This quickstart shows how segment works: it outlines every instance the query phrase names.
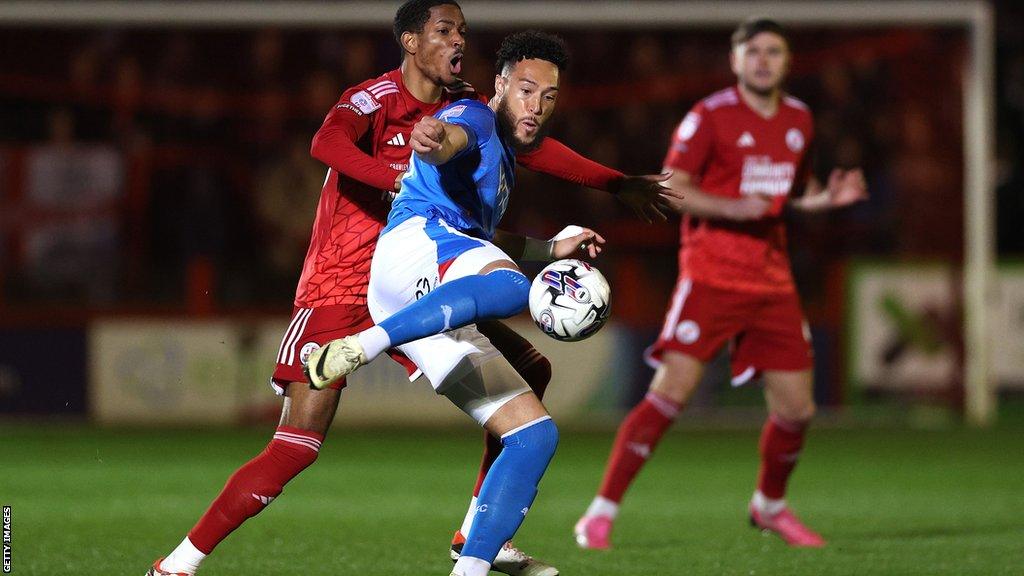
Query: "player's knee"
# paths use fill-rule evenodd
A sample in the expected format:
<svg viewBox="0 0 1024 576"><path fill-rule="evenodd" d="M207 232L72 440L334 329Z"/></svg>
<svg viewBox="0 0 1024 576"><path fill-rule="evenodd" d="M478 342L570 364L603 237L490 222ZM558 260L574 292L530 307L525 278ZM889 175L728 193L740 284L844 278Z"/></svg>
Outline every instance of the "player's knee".
<svg viewBox="0 0 1024 576"><path fill-rule="evenodd" d="M546 418L529 425L514 434L503 436L502 441L505 449L516 449L529 452L532 457L541 460L548 461L553 455L557 447L559 439L559 432L551 417Z"/></svg>
<svg viewBox="0 0 1024 576"><path fill-rule="evenodd" d="M810 401L801 406L797 414L799 422L806 423L812 420L816 416L817 408L815 401Z"/></svg>
<svg viewBox="0 0 1024 576"><path fill-rule="evenodd" d="M692 395L700 381L702 372L698 363L689 359L681 360L675 358L667 359L657 370L650 386L650 390L678 404L685 404Z"/></svg>
<svg viewBox="0 0 1024 576"><path fill-rule="evenodd" d="M776 407L775 412L775 416L786 422L792 423L798 425L803 425L809 422L815 417L817 409L816 404L812 399L807 401L794 403Z"/></svg>
<svg viewBox="0 0 1024 576"><path fill-rule="evenodd" d="M529 294L530 283L526 276L519 271L507 269L498 269L485 275L486 283L486 291L478 296L478 314L485 318L507 318L520 312L527 306Z"/></svg>

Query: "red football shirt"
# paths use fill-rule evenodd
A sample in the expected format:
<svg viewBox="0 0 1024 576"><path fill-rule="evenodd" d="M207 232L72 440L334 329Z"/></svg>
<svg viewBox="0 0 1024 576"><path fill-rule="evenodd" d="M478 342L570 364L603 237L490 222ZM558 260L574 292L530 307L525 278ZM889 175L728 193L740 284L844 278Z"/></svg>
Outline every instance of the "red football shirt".
<svg viewBox="0 0 1024 576"><path fill-rule="evenodd" d="M393 70L377 78L365 81L345 91L314 138L313 154L330 166L321 193L310 244L296 291L295 306L307 308L344 304L365 304L370 264L379 232L385 225L395 178L408 168L410 153L408 138L415 123L424 116L432 115L445 105L462 98L477 98L476 92L444 92L438 103L425 103L418 100L404 87L400 70ZM352 141L365 156L351 154ZM360 180L339 172L339 168L349 173L360 173ZM328 157L332 151L340 156L336 159Z"/></svg>
<svg viewBox="0 0 1024 576"><path fill-rule="evenodd" d="M767 119L750 108L743 100L736 87L729 87L702 100L686 115L676 130L664 162L666 167L688 172L703 192L729 198L739 198L744 195L759 194L773 197L773 205L768 215L757 221L741 222L700 218L686 214L681 222L680 274L697 281L732 290L763 293L793 291L794 287L787 253L785 226L779 214L792 189L805 184L809 171L809 150L813 137L813 120L807 105L790 96L784 96L775 115Z"/></svg>

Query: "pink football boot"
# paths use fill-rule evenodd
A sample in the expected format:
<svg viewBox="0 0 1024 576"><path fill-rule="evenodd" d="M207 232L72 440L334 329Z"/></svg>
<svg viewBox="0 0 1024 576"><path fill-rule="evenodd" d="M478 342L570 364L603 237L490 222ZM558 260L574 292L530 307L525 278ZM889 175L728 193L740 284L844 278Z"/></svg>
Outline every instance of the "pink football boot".
<svg viewBox="0 0 1024 576"><path fill-rule="evenodd" d="M750 510L750 524L764 531L770 531L776 533L789 545L795 547L823 547L826 543L822 537L804 525L789 509L785 508L776 514L771 516L758 511L751 505Z"/></svg>
<svg viewBox="0 0 1024 576"><path fill-rule="evenodd" d="M607 516L583 516L576 524L574 530L575 538L578 545L584 549L595 549L602 550L611 548L610 539L610 535L613 525L612 519Z"/></svg>

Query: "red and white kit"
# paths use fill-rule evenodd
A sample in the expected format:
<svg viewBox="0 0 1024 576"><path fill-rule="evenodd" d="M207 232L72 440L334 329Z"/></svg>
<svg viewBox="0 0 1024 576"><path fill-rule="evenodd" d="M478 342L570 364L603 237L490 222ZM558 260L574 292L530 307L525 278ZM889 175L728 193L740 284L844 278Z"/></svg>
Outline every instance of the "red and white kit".
<svg viewBox="0 0 1024 576"><path fill-rule="evenodd" d="M766 217L748 223L684 216L680 228L679 277L659 339L648 351L648 360L656 364L665 350L676 350L706 362L728 341L732 346L733 384L740 385L762 370L804 370L813 365L808 333L791 274L782 209L792 190L805 186L809 173L809 151L813 138L813 118L806 104L785 94L775 115L767 119L750 108L741 98L735 86L713 94L693 107L678 126L663 164L667 168L688 172L704 193L729 198L757 195L772 197L773 203Z"/></svg>
<svg viewBox="0 0 1024 576"><path fill-rule="evenodd" d="M373 325L366 303L370 265L379 234L386 223L396 178L407 170L411 151L408 142L414 123L463 97L487 101L467 84L456 90L445 90L439 103L422 103L407 90L398 69L345 90L313 139L311 154L329 167L320 198L309 247L296 292L292 320L282 340L271 384L280 394L289 382L305 381L301 365L312 351L332 340L364 330ZM624 175L579 156L555 140L546 137L535 151L517 156L517 162L530 169L595 188L606 189ZM418 369L397 351L391 356L404 365L412 376ZM332 386L337 389L344 386L343 380Z"/></svg>

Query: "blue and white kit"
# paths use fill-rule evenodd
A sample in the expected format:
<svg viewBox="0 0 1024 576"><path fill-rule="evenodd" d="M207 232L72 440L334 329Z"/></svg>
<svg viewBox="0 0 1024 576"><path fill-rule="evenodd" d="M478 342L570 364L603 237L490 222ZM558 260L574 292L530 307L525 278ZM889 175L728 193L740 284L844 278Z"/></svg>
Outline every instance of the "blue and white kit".
<svg viewBox="0 0 1024 576"><path fill-rule="evenodd" d="M379 240L372 262L368 292L368 306L374 321L379 323L444 283L478 274L483 267L496 260L514 260L490 241L507 206L509 193L514 182L514 153L500 138L494 111L476 100L460 100L439 111L436 116L443 121L463 127L468 135L468 145L446 163L435 167L414 155ZM501 354L472 324L397 346L421 369L437 392L451 396L457 392L446 389L486 362ZM528 390L524 382L521 390L487 390L487 398L470 399L471 406L462 407L481 424L509 399Z"/></svg>

